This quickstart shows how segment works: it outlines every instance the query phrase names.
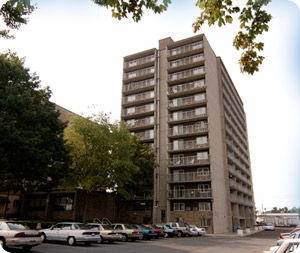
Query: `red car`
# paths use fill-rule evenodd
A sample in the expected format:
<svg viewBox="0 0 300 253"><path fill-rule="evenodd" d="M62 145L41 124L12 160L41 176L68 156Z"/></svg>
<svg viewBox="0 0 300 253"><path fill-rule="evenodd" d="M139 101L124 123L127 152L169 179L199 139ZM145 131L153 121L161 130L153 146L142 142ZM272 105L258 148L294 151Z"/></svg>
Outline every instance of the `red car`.
<svg viewBox="0 0 300 253"><path fill-rule="evenodd" d="M143 224L143 226L151 228L155 231L156 234L157 232L157 237L163 237L165 236L165 232L163 228L159 227L155 226L157 225L149 224Z"/></svg>
<svg viewBox="0 0 300 253"><path fill-rule="evenodd" d="M292 234L296 232L300 231L300 226L297 226L297 227L293 229L290 233L280 233L279 238L280 239L284 239L288 237Z"/></svg>

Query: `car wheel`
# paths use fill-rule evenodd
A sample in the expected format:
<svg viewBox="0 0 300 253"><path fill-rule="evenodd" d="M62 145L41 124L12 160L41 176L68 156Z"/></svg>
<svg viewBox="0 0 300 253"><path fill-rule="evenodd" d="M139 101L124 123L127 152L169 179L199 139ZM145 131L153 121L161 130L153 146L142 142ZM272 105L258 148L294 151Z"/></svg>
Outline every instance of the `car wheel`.
<svg viewBox="0 0 300 253"><path fill-rule="evenodd" d="M181 237L183 236L183 235L182 231L178 231L178 235L176 236Z"/></svg>
<svg viewBox="0 0 300 253"><path fill-rule="evenodd" d="M166 238L170 236L168 235L170 234L166 233L164 234L164 238Z"/></svg>
<svg viewBox="0 0 300 253"><path fill-rule="evenodd" d="M32 246L24 245L23 247L22 245L23 252L29 252L31 250Z"/></svg>
<svg viewBox="0 0 300 253"><path fill-rule="evenodd" d="M76 244L76 241L74 237L68 237L67 241L68 245L72 246Z"/></svg>
<svg viewBox="0 0 300 253"><path fill-rule="evenodd" d="M5 245L5 239L4 238L0 238L0 245L4 250L6 246Z"/></svg>
<svg viewBox="0 0 300 253"><path fill-rule="evenodd" d="M102 244L104 241L102 236L101 235L97 241L98 244Z"/></svg>
<svg viewBox="0 0 300 253"><path fill-rule="evenodd" d="M46 237L45 233L41 233L42 242L46 242Z"/></svg>
<svg viewBox="0 0 300 253"><path fill-rule="evenodd" d="M128 235L127 234L123 234L123 241L127 242L128 240Z"/></svg>

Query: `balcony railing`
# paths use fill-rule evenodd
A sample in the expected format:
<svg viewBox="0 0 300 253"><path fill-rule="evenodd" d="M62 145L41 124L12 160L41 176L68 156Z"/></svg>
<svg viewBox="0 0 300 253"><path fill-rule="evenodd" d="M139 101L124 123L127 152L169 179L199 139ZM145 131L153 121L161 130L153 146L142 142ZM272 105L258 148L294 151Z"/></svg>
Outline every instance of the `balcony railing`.
<svg viewBox="0 0 300 253"><path fill-rule="evenodd" d="M136 90L141 89L152 86L154 86L155 82L153 78L151 79L149 79L137 82L132 82L128 84L124 85L124 92Z"/></svg>
<svg viewBox="0 0 300 253"><path fill-rule="evenodd" d="M171 114L169 114L169 121L176 121L187 120L199 118L207 115L206 108L204 107L206 109L201 110L197 111L199 110L183 111L175 112Z"/></svg>
<svg viewBox="0 0 300 253"><path fill-rule="evenodd" d="M168 177L168 182L171 183L191 182L198 182L205 181L209 181L211 180L211 176L209 172L208 172L204 175L200 173L196 172L189 172L187 173L183 173L169 174Z"/></svg>
<svg viewBox="0 0 300 253"><path fill-rule="evenodd" d="M126 125L129 129L139 127L149 126L154 125L154 119L146 118L144 119L132 120L126 121Z"/></svg>
<svg viewBox="0 0 300 253"><path fill-rule="evenodd" d="M194 43L180 47L179 47L172 49L168 50L168 56L171 56L187 52L194 50L195 50L199 49L203 47L203 42L201 41Z"/></svg>
<svg viewBox="0 0 300 253"><path fill-rule="evenodd" d="M212 195L211 191L201 191L198 189L182 189L178 190L173 190L169 191L169 199L192 199L207 198L211 198L212 196Z"/></svg>
<svg viewBox="0 0 300 253"><path fill-rule="evenodd" d="M204 65L200 67L184 71L178 72L171 74L168 75L168 81L173 81L182 79L194 76L201 74L203 74L205 71Z"/></svg>
<svg viewBox="0 0 300 253"><path fill-rule="evenodd" d="M206 100L206 95L204 94L199 94L199 97L195 96L193 96L182 98L178 98L170 100L169 103L168 107L170 108L175 107L183 106L187 105L191 105L196 104L202 102Z"/></svg>
<svg viewBox="0 0 300 253"><path fill-rule="evenodd" d="M205 164L209 163L209 158L197 159L197 156L188 156L184 157L180 157L170 158L169 161L169 166L179 166L196 165Z"/></svg>
<svg viewBox="0 0 300 253"><path fill-rule="evenodd" d="M126 104L133 103L141 101L144 101L148 99L154 98L154 93L153 91L151 92L146 92L141 94L131 95L124 97L123 98L123 103Z"/></svg>
<svg viewBox="0 0 300 253"><path fill-rule="evenodd" d="M197 149L202 147L208 147L208 142L204 143L199 143L195 140L190 140L192 141L184 141L176 143L169 143L168 146L168 151L182 150L186 150Z"/></svg>
<svg viewBox="0 0 300 253"><path fill-rule="evenodd" d="M155 58L155 56L153 55L149 56L148 56L136 59L131 61L125 62L125 68L127 68L137 66L150 62L154 62Z"/></svg>
<svg viewBox="0 0 300 253"><path fill-rule="evenodd" d="M196 81L184 84L177 85L175 86L169 87L168 92L169 95L181 92L184 92L197 89L198 88L205 87L205 79L201 79Z"/></svg>
<svg viewBox="0 0 300 253"><path fill-rule="evenodd" d="M169 136L187 135L190 134L198 133L203 132L207 132L208 130L207 123L205 122L200 122L198 125L198 123L194 125L180 126L171 128L168 130Z"/></svg>
<svg viewBox="0 0 300 253"><path fill-rule="evenodd" d="M194 63L199 61L204 60L204 54L197 54L199 55L195 55L190 57L183 58L179 60L171 61L168 63L168 67L171 68L173 68L186 65Z"/></svg>
<svg viewBox="0 0 300 253"><path fill-rule="evenodd" d="M139 114L150 112L154 112L154 104L150 104L146 105L137 107L124 109L122 112L122 116L136 115Z"/></svg>

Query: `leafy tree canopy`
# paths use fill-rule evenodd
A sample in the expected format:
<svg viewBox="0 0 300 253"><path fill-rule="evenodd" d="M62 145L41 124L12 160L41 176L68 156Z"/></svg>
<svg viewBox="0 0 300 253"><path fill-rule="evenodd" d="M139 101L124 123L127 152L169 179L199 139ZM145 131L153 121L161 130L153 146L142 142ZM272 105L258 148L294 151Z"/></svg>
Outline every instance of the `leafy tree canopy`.
<svg viewBox="0 0 300 253"><path fill-rule="evenodd" d="M19 29L19 27L23 24L27 24L28 20L28 15L32 13L34 11L35 7L36 6L32 5L30 0L7 0L2 6L0 10L0 16L2 16L3 20L6 25L8 29L0 29L0 38L3 37L9 39L15 37L12 35L10 35L10 29Z"/></svg>
<svg viewBox="0 0 300 253"><path fill-rule="evenodd" d="M24 60L17 57L15 53L8 52L0 55L0 158L0 165L1 185L22 185L27 188L41 186L51 179L52 184L57 183L62 176L67 174L68 151L63 138L64 129L67 125L59 120L60 113L56 110L55 105L49 101L51 94L50 88L41 89L38 75L29 73L29 69L24 67ZM26 182L30 184L25 186Z"/></svg>
<svg viewBox="0 0 300 253"><path fill-rule="evenodd" d="M259 36L268 31L270 21L272 16L266 12L265 8L272 0L247 0L245 6L241 9L239 1L225 0L196 0L196 6L200 8L200 13L196 20L192 25L193 29L195 33L200 30L202 26L206 23L210 26L216 24L220 26L231 24L234 19L238 19L240 24L240 29L233 40L233 46L242 52L239 61L240 68L243 73L253 74L259 70L259 66L263 63L264 56L260 55L264 48L264 43L258 40ZM111 9L112 17L119 19L127 18L130 13L135 22L141 21L145 8L160 14L166 11L172 0L164 0L160 1L156 0L93 0L94 3L105 8ZM35 9L30 0L9 0L1 7L0 16L2 16L5 23L10 29L18 29L21 24L26 24L28 15ZM0 30L0 37L10 38L9 30Z"/></svg>
<svg viewBox="0 0 300 253"><path fill-rule="evenodd" d="M81 187L87 192L95 190L110 190L129 198L130 193L128 192L127 185L134 181L134 176L141 171L136 160L134 147L135 139L130 133L123 123L111 123L108 114L100 113L87 118L75 116L70 120L70 125L66 131L66 135L67 141L71 148L71 154L73 162L72 171L72 177L67 179L71 187L75 185Z"/></svg>

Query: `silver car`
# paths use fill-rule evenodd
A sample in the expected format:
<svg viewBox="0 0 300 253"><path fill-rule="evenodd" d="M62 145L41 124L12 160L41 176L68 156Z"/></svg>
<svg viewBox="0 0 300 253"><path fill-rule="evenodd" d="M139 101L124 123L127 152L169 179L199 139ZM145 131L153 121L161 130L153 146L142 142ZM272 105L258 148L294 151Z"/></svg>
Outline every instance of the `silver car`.
<svg viewBox="0 0 300 253"><path fill-rule="evenodd" d="M43 241L58 241L65 242L71 246L77 243L84 243L85 245L89 245L92 243L101 243L101 239L99 230L93 228L88 226L83 223L75 222L61 222L47 229L43 229L39 230L41 234Z"/></svg>
<svg viewBox="0 0 300 253"><path fill-rule="evenodd" d="M5 248L16 247L22 247L23 251L27 252L31 250L32 247L40 245L42 242L41 234L38 231L29 229L29 228L19 222L13 221L0 221L0 244L5 250Z"/></svg>
<svg viewBox="0 0 300 253"><path fill-rule="evenodd" d="M110 243L114 243L116 241L124 241L125 238L119 230L114 230L112 226L107 224L93 223L88 223L87 226L91 226L91 227L100 231L101 242L104 241L102 242L106 241Z"/></svg>

